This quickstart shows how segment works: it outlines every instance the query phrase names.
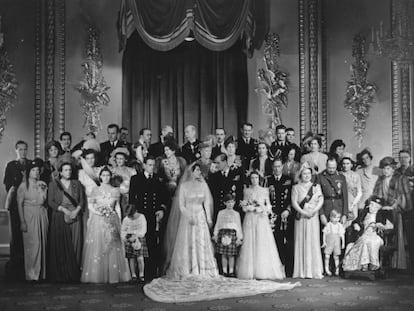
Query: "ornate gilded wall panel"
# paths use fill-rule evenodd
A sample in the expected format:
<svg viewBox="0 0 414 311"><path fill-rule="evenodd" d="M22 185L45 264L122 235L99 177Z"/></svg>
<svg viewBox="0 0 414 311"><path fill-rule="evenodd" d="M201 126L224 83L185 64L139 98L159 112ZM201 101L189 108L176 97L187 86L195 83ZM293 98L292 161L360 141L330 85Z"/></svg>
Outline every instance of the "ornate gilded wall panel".
<svg viewBox="0 0 414 311"><path fill-rule="evenodd" d="M300 132L300 138L302 139L306 132L306 112L305 89L305 11L304 0L299 0L298 7L298 27L299 49L299 112L300 118L299 122Z"/></svg>
<svg viewBox="0 0 414 311"><path fill-rule="evenodd" d="M310 129L313 133L317 133L319 131L319 127L318 98L318 33L318 0L309 0L308 7L309 23L308 21L309 29L309 39L308 37L309 45L309 98L310 120Z"/></svg>

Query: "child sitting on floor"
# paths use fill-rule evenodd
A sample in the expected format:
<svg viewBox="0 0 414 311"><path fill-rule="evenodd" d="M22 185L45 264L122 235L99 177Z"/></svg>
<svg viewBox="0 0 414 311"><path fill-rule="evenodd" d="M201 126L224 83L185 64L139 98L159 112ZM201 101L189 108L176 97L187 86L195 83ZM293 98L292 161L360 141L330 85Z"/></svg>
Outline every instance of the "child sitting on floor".
<svg viewBox="0 0 414 311"><path fill-rule="evenodd" d="M219 211L213 235L213 239L216 243L215 252L221 255L223 271L224 276L235 277L235 257L238 255L239 247L242 243L243 236L240 215L238 212L233 209L235 204L235 197L231 194L227 194L224 198L225 209Z"/></svg>
<svg viewBox="0 0 414 311"><path fill-rule="evenodd" d="M128 259L133 282L137 282L136 267L136 263L138 263L139 275L139 281L144 283L144 257L149 257L145 236L147 231L147 223L144 215L138 212L136 206L132 204L128 204L126 211L128 216L123 219L121 229L121 237L124 243L125 247L126 258Z"/></svg>
<svg viewBox="0 0 414 311"><path fill-rule="evenodd" d="M332 274L329 267L330 256L333 254L334 261L335 265L335 275L338 276L339 274L339 257L341 253L341 249L345 249L345 230L343 226L339 221L340 221L341 214L337 210L332 210L330 214L330 220L324 228L323 231L323 243L322 248L324 248L325 260L324 259L325 267L325 273L329 276L333 275Z"/></svg>

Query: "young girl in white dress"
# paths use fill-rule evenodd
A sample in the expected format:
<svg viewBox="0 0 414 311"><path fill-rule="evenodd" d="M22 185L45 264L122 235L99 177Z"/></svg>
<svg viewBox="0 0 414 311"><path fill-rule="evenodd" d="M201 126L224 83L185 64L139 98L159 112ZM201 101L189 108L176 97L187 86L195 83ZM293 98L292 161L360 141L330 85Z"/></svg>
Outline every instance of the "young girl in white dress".
<svg viewBox="0 0 414 311"><path fill-rule="evenodd" d="M284 268L281 262L272 231L270 225L268 216L271 210L271 206L270 202L268 189L263 187L259 186L259 174L253 171L250 176L251 186L244 191L244 199L241 203L245 215L243 225L243 231L244 239L237 264L237 277L241 279L281 279L285 278Z"/></svg>

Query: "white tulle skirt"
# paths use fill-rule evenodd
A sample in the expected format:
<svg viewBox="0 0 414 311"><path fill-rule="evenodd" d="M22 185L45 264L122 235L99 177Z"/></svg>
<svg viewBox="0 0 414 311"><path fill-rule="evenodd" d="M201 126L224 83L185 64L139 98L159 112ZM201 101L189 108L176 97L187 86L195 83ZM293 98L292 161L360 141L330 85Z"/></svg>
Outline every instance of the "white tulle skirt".
<svg viewBox="0 0 414 311"><path fill-rule="evenodd" d="M124 247L121 240L120 233L120 221L118 216L114 213L109 219L99 215L91 213L88 221L86 238L83 251L81 282L88 283L112 283L125 282L131 279L130 271L128 265L125 255Z"/></svg>
<svg viewBox="0 0 414 311"><path fill-rule="evenodd" d="M248 212L245 216L243 224L243 232L244 238L239 257L237 261L237 266L236 270L238 279L260 279L264 280L285 279L285 274L284 267L281 262L274 238L267 215Z"/></svg>

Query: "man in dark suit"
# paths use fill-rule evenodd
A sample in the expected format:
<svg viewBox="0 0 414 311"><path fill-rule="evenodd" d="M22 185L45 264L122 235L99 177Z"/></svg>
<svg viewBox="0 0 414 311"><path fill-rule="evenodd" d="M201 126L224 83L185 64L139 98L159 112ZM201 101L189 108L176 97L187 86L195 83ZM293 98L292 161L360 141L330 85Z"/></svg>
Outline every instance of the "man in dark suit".
<svg viewBox="0 0 414 311"><path fill-rule="evenodd" d="M242 156L243 160L242 166L245 171L248 170L251 160L257 156L258 140L252 137L253 129L253 125L250 123L244 123L241 129L242 133L242 137L237 140L237 149L236 154Z"/></svg>
<svg viewBox="0 0 414 311"><path fill-rule="evenodd" d="M289 143L287 143L286 138L286 127L283 125L278 125L276 128L276 139L272 144L270 147L270 151L273 157L276 158L281 158L284 162L287 158L287 154L289 150Z"/></svg>
<svg viewBox="0 0 414 311"><path fill-rule="evenodd" d="M107 130L108 140L103 143L100 144L100 151L99 164L101 165L107 165L112 151L119 147L123 146L122 142L119 139L119 126L116 124L111 124L107 126Z"/></svg>
<svg viewBox="0 0 414 311"><path fill-rule="evenodd" d="M214 160L219 154L227 152L225 150L225 142L226 134L224 128L218 128L215 130L216 144L212 149L211 159Z"/></svg>
<svg viewBox="0 0 414 311"><path fill-rule="evenodd" d="M186 142L181 148L181 156L186 160L188 165L194 162L199 159L201 155L200 154L199 147L200 141L197 139L196 134L196 129L194 125L188 125L185 129L185 137L187 141Z"/></svg>
<svg viewBox="0 0 414 311"><path fill-rule="evenodd" d="M265 186L269 188L270 198L272 207L271 222L272 228L279 253L281 261L285 266L285 272L288 277L292 276L293 272L294 240L294 219L291 208L291 198L292 180L289 176L282 175L283 164L281 159L274 159L273 166L273 174L267 177L266 180Z"/></svg>
<svg viewBox="0 0 414 311"><path fill-rule="evenodd" d="M11 230L10 253L10 259L6 266L6 278L11 279L24 280L24 256L22 234L20 227L20 220L17 205L17 190L24 178L25 172L28 166L31 161L27 159L28 145L25 141L18 141L15 145L16 158L17 159L8 163L5 170L4 183L7 194L6 207L9 211Z"/></svg>
<svg viewBox="0 0 414 311"><path fill-rule="evenodd" d="M134 155L132 143L128 141L129 137L129 132L128 128L124 127L121 127L120 129L120 133L119 138L121 145L121 147L125 147L130 153L130 157Z"/></svg>
<svg viewBox="0 0 414 311"><path fill-rule="evenodd" d="M286 141L288 144L290 149L294 148L295 150L295 160L296 158L299 163L301 156L301 149L295 142L295 130L292 128L286 128Z"/></svg>
<svg viewBox="0 0 414 311"><path fill-rule="evenodd" d="M170 138L173 138L174 134L173 129L170 125L165 125L162 129L160 135L160 140L157 142L150 145L148 152L148 154L156 158L160 157L164 155L164 145L166 141Z"/></svg>
<svg viewBox="0 0 414 311"><path fill-rule="evenodd" d="M166 207L166 192L162 184L157 177L154 177L155 158L149 156L144 159L144 170L141 174L133 175L130 182L129 203L137 206L139 212L146 216L147 226L146 240L150 257L145 258L145 277L146 281L150 281L160 275L162 267L162 254L161 250L162 240L161 242L162 234L160 231Z"/></svg>
<svg viewBox="0 0 414 311"><path fill-rule="evenodd" d="M225 207L223 199L225 195L230 193L235 196L236 199L235 210L241 212L239 205L240 200L242 200L243 196L243 173L240 168L232 169L228 166L227 161L227 157L225 154L221 154L214 159L214 163L217 168L216 172L211 174L208 179L209 186L213 197L214 204L214 208L213 223L215 224L218 212Z"/></svg>

